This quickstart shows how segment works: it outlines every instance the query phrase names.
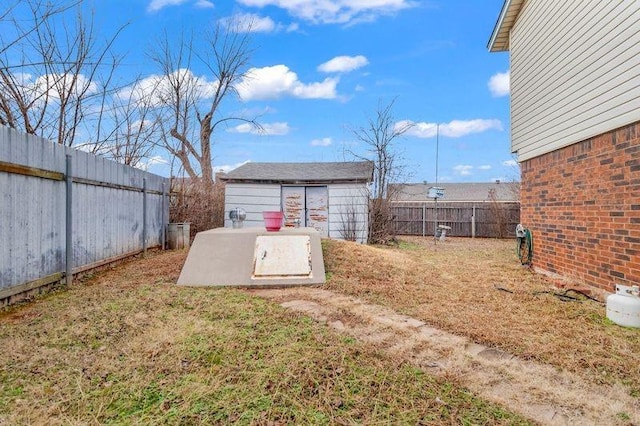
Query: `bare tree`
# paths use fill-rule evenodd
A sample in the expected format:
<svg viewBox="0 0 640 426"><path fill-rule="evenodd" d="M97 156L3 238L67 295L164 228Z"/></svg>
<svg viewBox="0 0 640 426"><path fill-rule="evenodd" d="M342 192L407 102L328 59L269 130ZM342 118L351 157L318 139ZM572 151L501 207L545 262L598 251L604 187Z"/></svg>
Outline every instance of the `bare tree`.
<svg viewBox="0 0 640 426"><path fill-rule="evenodd" d="M385 105L380 103L374 117L369 119L367 125L356 129L353 132L357 139L365 145L365 154L358 154L352 153L357 159L373 161L374 167L374 177L370 205L369 230L369 243L386 243L393 237L392 220L390 202L394 200L397 194L393 194L389 184L400 180L405 177L406 171L400 154L393 144L414 125L410 123L397 124L393 116L394 100Z"/></svg>
<svg viewBox="0 0 640 426"><path fill-rule="evenodd" d="M111 81L119 61L111 52L112 44L125 26L118 27L114 36L102 43L98 41L91 19L85 20L81 2L70 2L54 8L50 3L37 0L31 0L13 5L2 15L4 23L14 28L8 40L3 39L0 48L0 124L44 137L63 145L72 146L82 140L91 140L97 121L101 119L111 85ZM71 25L68 21L67 13L71 10L77 10Z"/></svg>
<svg viewBox="0 0 640 426"><path fill-rule="evenodd" d="M162 106L162 118L160 122L163 127L162 145L173 156L179 160L183 169L191 179L201 179L207 188L212 187L214 178L212 159L212 136L218 127L231 121L243 121L259 127L255 119L225 115L220 107L228 97L237 96L236 85L244 78L251 53L248 32L241 29L240 23L226 22L219 22L211 32L205 35L205 44L202 53L196 50L193 36L183 37L175 46L166 34L151 57L161 69L162 79L158 87L157 96ZM205 65L213 78L210 82L194 75L191 70L196 60Z"/></svg>
<svg viewBox="0 0 640 426"><path fill-rule="evenodd" d="M80 3L80 1L76 1L65 4L40 3L29 2L30 9L38 12L34 15L32 20L27 20L26 26L22 20L16 19L15 14L17 8L23 3L19 0L6 3L0 11L0 24L9 24L4 30L0 32L0 56L24 39L28 37L44 23L51 19L55 16L63 13ZM12 31L5 31L11 27Z"/></svg>
<svg viewBox="0 0 640 426"><path fill-rule="evenodd" d="M153 95L153 87L142 87L142 81L139 77L134 83L123 90L118 91L111 99L108 106L100 111L100 116L97 120L95 138L91 141L84 144L83 149L106 157L118 162L135 167L141 167L146 159L151 157L161 136L161 127L156 114L157 105ZM108 105L104 101L102 105Z"/></svg>

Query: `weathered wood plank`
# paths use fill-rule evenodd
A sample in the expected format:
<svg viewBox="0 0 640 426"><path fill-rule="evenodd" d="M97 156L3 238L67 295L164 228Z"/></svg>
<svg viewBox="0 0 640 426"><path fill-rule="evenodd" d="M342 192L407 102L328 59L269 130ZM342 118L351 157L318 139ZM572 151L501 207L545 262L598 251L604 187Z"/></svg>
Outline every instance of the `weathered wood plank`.
<svg viewBox="0 0 640 426"><path fill-rule="evenodd" d="M60 181L64 179L64 174L43 169L5 162L0 161L0 172L3 172L12 174L16 174Z"/></svg>
<svg viewBox="0 0 640 426"><path fill-rule="evenodd" d="M437 208L437 224L453 227L447 234L454 236L472 237L472 217L475 206L476 237L512 237L515 227L519 220L519 203L499 203L495 204L489 203L445 203L439 202ZM396 203L392 208L394 231L399 235L422 235L424 230L425 235L434 235L436 216L436 205L432 202L423 203L419 202L407 203Z"/></svg>
<svg viewBox="0 0 640 426"><path fill-rule="evenodd" d="M32 283L65 270L65 200L66 188L64 180L66 154L72 155L74 181L73 186L73 234L72 238L74 269L91 267L121 256L127 256L142 249L142 179L147 177L148 201L147 219L149 247L161 245L162 218L168 221L168 204L163 206L161 200L162 183L169 187L168 179L53 143L38 137L22 134L11 129L0 128L0 233L4 238L0 248L0 291L13 294L14 289L32 290Z"/></svg>

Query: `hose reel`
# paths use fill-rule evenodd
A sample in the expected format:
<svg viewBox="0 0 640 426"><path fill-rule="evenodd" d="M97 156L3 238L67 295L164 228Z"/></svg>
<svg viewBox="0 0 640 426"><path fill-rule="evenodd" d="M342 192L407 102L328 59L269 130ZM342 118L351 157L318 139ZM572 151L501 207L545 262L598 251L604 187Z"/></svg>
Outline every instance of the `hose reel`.
<svg viewBox="0 0 640 426"><path fill-rule="evenodd" d="M523 226L522 224L518 224L515 229L517 240L517 254L520 261L522 265L531 265L532 261L533 253L533 240L531 231Z"/></svg>

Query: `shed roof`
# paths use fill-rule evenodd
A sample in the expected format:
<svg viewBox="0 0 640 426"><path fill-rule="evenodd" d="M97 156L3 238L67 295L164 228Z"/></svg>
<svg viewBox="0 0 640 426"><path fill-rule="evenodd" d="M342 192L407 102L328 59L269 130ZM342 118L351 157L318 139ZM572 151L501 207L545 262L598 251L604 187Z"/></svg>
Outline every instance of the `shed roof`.
<svg viewBox="0 0 640 426"><path fill-rule="evenodd" d="M422 183L392 184L393 189L398 191L398 201L405 201L410 202L430 200L427 196L429 188L436 186L444 189L445 193L442 202L478 202L491 201L491 192L495 193L495 200L503 202L518 202L518 190L517 183L479 182L477 183L440 183L436 184Z"/></svg>
<svg viewBox="0 0 640 426"><path fill-rule="evenodd" d="M319 162L297 163L265 163L253 162L247 163L231 171L220 179L229 182L254 182L277 183L318 183L347 182L361 182L365 183L373 181L373 162Z"/></svg>
<svg viewBox="0 0 640 426"><path fill-rule="evenodd" d="M521 9L525 2L525 0L505 0L501 11L487 46L490 52L508 51L509 49L510 32L519 14Z"/></svg>

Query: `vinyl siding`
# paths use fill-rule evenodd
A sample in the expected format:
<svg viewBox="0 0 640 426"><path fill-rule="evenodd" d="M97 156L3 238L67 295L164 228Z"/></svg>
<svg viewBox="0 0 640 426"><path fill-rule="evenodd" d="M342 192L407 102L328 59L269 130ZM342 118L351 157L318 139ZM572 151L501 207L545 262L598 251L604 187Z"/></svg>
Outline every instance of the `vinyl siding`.
<svg viewBox="0 0 640 426"><path fill-rule="evenodd" d="M553 0L526 1L511 34L510 46L511 56L511 91L512 151L517 152L521 162L640 120L640 1L620 1L606 2L595 0L557 2Z"/></svg>
<svg viewBox="0 0 640 426"><path fill-rule="evenodd" d="M367 239L368 217L368 194L366 185L362 184L335 184L328 187L329 193L328 197L329 201L329 237L337 239L343 239L345 221L348 217L355 217L355 228L357 232L357 241L361 243L365 243ZM353 212L354 216L350 216L349 212Z"/></svg>
<svg viewBox="0 0 640 426"><path fill-rule="evenodd" d="M229 211L235 208L243 208L246 212L246 219L243 225L245 227L263 227L264 223L262 215L263 211L281 210L280 200L281 192L279 184L249 184L227 183L225 189L225 227L231 227L232 223L229 217Z"/></svg>
<svg viewBox="0 0 640 426"><path fill-rule="evenodd" d="M368 204L367 187L363 184L328 184L328 213L329 238L343 239L344 216L352 209L355 213L357 234L357 241L364 244L367 239L368 217ZM246 212L247 216L243 227L263 227L262 210L281 210L281 184L261 184L227 183L225 191L225 227L231 227L232 223L228 217L230 210L237 207L243 208Z"/></svg>

